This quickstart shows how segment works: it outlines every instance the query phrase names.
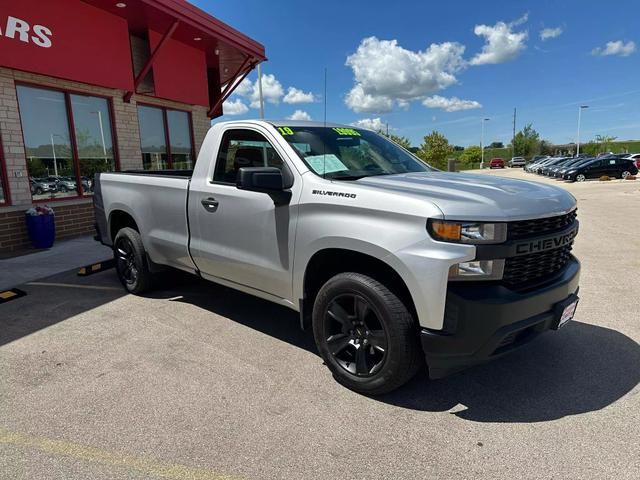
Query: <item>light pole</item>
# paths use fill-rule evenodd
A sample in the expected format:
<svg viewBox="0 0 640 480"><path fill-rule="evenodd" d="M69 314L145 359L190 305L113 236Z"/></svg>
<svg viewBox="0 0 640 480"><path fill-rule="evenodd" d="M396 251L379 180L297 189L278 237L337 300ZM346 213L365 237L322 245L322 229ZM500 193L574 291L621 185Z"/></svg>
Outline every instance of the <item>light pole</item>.
<svg viewBox="0 0 640 480"><path fill-rule="evenodd" d="M576 152L576 157L578 157L580 153L580 137L581 117L581 113L583 109L589 108L589 106L587 105L580 105L578 111L578 124L577 131Z"/></svg>
<svg viewBox="0 0 640 480"><path fill-rule="evenodd" d="M481 145L480 143L481 151L481 161L480 168L483 169L484 167L484 126L485 122L491 120L488 118L483 118L481 121Z"/></svg>
<svg viewBox="0 0 640 480"><path fill-rule="evenodd" d="M101 137L103 152L105 163L107 163L107 156L105 138L104 133L102 116L102 112L98 110L99 111L92 111L89 113L96 114L98 118L99 130Z"/></svg>
<svg viewBox="0 0 640 480"><path fill-rule="evenodd" d="M54 137L58 137L61 138L64 142L65 138L61 135L52 133L51 135L50 133L50 138L52 150L54 165L54 174L57 178L58 174L57 161L54 142Z"/></svg>
<svg viewBox="0 0 640 480"><path fill-rule="evenodd" d="M257 79L258 85L259 95L260 117L262 119L264 119L264 102L263 100L262 81L261 67L260 63L258 63L257 67L258 81Z"/></svg>

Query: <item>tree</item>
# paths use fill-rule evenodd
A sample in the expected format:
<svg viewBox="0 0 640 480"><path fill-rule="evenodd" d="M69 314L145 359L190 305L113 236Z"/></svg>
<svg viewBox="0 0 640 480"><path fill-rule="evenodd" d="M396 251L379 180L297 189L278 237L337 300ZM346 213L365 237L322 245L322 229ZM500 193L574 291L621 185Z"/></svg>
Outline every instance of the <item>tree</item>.
<svg viewBox="0 0 640 480"><path fill-rule="evenodd" d="M525 128L517 133L516 134L513 140L514 156L530 157L538 152L540 142L538 133L533 129L531 124L528 124Z"/></svg>
<svg viewBox="0 0 640 480"><path fill-rule="evenodd" d="M429 134L424 137L424 142L422 143L418 152L418 156L427 162L432 166L446 171L447 164L446 166L447 157L453 152L453 148L449 143L446 137L440 133L434 130Z"/></svg>
<svg viewBox="0 0 640 480"><path fill-rule="evenodd" d="M598 152L607 152L611 151L612 143L618 138L615 136L597 135L595 140L598 145Z"/></svg>
<svg viewBox="0 0 640 480"><path fill-rule="evenodd" d="M496 149L500 149L504 148L504 146L503 142L499 142L495 141L491 143L487 148Z"/></svg>
<svg viewBox="0 0 640 480"><path fill-rule="evenodd" d="M480 163L482 158L480 146L473 145L466 148L460 156L459 159L461 163L463 168L473 168L473 164Z"/></svg>
<svg viewBox="0 0 640 480"><path fill-rule="evenodd" d="M541 140L539 144L539 153L542 155L553 155L554 151L554 145L550 142L546 140Z"/></svg>
<svg viewBox="0 0 640 480"><path fill-rule="evenodd" d="M412 148L410 140L406 137L393 134L386 135L385 133L379 132L381 133L392 141L399 145L407 150L409 150Z"/></svg>

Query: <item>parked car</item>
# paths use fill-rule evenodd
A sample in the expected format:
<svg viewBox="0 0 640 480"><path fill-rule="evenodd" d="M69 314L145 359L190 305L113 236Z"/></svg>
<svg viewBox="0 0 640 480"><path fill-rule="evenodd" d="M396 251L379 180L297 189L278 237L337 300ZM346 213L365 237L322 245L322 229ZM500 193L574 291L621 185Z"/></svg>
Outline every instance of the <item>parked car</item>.
<svg viewBox="0 0 640 480"><path fill-rule="evenodd" d="M538 165L545 161L551 157L545 156L534 156L531 162L530 162L524 167L524 171L531 173L534 168Z"/></svg>
<svg viewBox="0 0 640 480"><path fill-rule="evenodd" d="M553 176L556 178L562 179L567 172L572 168L576 168L581 165L586 163L594 159L594 157L579 157L572 160L573 161L566 162L554 171Z"/></svg>
<svg viewBox="0 0 640 480"><path fill-rule="evenodd" d="M547 173L546 171L547 176L556 178L558 177L558 173L561 169L566 168L571 165L575 164L584 160L584 159L580 158L570 157L566 159L555 164L548 168Z"/></svg>
<svg viewBox="0 0 640 480"><path fill-rule="evenodd" d="M539 168L536 173L547 176L549 175L549 172L552 167L568 160L570 159L566 157L556 157Z"/></svg>
<svg viewBox="0 0 640 480"><path fill-rule="evenodd" d="M77 190L77 185L75 181L71 177L65 176L50 176L45 178L48 181L56 184L56 188L58 192L66 193L67 192L72 192Z"/></svg>
<svg viewBox="0 0 640 480"><path fill-rule="evenodd" d="M501 158L495 158L490 161L489 167L490 169L497 168L505 168L505 161Z"/></svg>
<svg viewBox="0 0 640 480"><path fill-rule="evenodd" d="M530 166L529 171L529 172L534 173L538 173L539 170L546 165L551 162L555 160L555 158L554 157L550 157L541 160Z"/></svg>
<svg viewBox="0 0 640 480"><path fill-rule="evenodd" d="M547 155L536 155L532 157L531 162L532 163L536 162L549 158L549 156Z"/></svg>
<svg viewBox="0 0 640 480"><path fill-rule="evenodd" d="M580 266L570 250L578 229L575 198L565 189L507 178L438 172L374 132L354 127L317 122L218 122L208 131L193 171L102 173L96 174L94 208L99 240L113 247L117 275L128 293L141 294L152 288L154 273L170 266L298 311L301 327L312 329L319 354L337 381L358 392L373 395L389 392L410 380L422 368L436 379L509 352L548 330L556 330L571 319L576 309ZM555 340L570 340L573 329ZM393 228L394 234L371 236Z"/></svg>
<svg viewBox="0 0 640 480"><path fill-rule="evenodd" d="M57 191L57 186L55 182L51 182L43 178L32 177L34 178L30 178L30 186L32 195L41 195L45 193L53 193Z"/></svg>
<svg viewBox="0 0 640 480"><path fill-rule="evenodd" d="M582 182L590 178L599 178L603 176L618 178L625 178L630 175L637 175L638 169L631 160L617 158L614 156L608 156L594 159L574 168L569 169L564 176L566 180Z"/></svg>
<svg viewBox="0 0 640 480"><path fill-rule="evenodd" d="M511 168L518 167L522 167L522 168L526 165L526 161L524 157L514 157L509 161L509 165Z"/></svg>

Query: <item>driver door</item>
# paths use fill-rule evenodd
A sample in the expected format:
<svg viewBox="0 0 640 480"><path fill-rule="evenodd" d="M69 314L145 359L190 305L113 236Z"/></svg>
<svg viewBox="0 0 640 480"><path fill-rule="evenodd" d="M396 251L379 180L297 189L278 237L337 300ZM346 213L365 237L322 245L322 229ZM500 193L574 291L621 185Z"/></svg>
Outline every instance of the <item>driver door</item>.
<svg viewBox="0 0 640 480"><path fill-rule="evenodd" d="M227 130L223 134L212 175L205 180L192 185L189 198L189 217L191 225L191 240L190 251L195 262L204 277L215 281L219 279L256 290L283 299L289 299L291 295L291 270L295 223L289 204L276 206L271 196L267 193L237 189L236 184L238 168L268 166L282 169L287 168L282 155L267 137L268 132L238 128ZM294 191L300 186L294 183Z"/></svg>

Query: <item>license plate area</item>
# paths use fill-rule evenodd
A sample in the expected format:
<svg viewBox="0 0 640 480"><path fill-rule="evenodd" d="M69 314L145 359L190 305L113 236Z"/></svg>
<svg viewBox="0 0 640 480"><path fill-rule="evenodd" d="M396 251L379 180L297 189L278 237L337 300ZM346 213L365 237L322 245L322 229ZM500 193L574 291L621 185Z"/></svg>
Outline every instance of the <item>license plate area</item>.
<svg viewBox="0 0 640 480"><path fill-rule="evenodd" d="M554 322L552 328L556 330L560 329L573 319L579 302L579 296L573 294L566 299L558 303L554 308Z"/></svg>

